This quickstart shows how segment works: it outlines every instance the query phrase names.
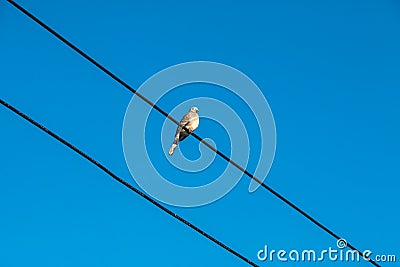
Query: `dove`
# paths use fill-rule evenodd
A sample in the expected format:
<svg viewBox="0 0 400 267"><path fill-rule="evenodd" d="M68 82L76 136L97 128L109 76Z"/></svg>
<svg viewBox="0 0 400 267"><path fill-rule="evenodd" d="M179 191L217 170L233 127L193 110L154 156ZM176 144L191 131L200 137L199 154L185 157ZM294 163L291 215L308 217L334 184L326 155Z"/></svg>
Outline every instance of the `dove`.
<svg viewBox="0 0 400 267"><path fill-rule="evenodd" d="M183 116L177 128L175 136L174 141L169 151L169 155L173 155L174 151L178 145L179 142L183 140L193 132L199 125L199 118L198 111L199 111L197 107L191 107L189 112Z"/></svg>

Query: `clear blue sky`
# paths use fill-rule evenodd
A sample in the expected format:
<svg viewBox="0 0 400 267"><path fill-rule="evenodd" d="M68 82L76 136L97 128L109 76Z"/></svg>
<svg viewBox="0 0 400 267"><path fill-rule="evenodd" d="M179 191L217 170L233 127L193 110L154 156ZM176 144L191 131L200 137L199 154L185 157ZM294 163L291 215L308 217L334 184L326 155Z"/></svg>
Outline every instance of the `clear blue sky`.
<svg viewBox="0 0 400 267"><path fill-rule="evenodd" d="M19 0L21 4L136 88L153 74L171 65L194 60L216 61L233 66L248 75L261 88L273 111L277 129L277 151L274 163L266 183L362 250L369 249L375 253L400 255L399 209L400 111L400 4L394 0L370 1L265 1L261 4L246 2L238 4L227 1L202 1L198 3L153 1L33 1ZM0 108L1 133L0 176L0 266L247 266L243 262L152 206L114 181L95 167L4 108ZM134 183L126 166L122 150L121 134L124 114L132 95L4 1L0 1L0 97L14 105L93 156L119 175ZM335 246L335 240L265 190L247 193L248 179L244 177L231 193L213 204L193 209L171 207L174 211L261 265L272 265L257 261L256 254L265 244L274 249L324 249ZM352 264L324 262L324 266L370 266L365 262ZM211 135L209 128L199 127L198 132L203 138ZM211 171L217 172L226 164L219 160ZM185 144L198 146L191 136ZM171 110L174 105L164 103L163 109ZM214 142L224 144L223 135Z"/></svg>

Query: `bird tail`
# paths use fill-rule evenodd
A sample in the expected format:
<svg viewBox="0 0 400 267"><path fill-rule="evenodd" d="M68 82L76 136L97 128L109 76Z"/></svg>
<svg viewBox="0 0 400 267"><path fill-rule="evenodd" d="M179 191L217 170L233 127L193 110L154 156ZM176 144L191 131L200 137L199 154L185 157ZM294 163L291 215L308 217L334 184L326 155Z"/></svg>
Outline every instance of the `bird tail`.
<svg viewBox="0 0 400 267"><path fill-rule="evenodd" d="M174 152L175 148L176 150L177 144L174 143L174 145L173 143L169 151L169 155L171 156Z"/></svg>

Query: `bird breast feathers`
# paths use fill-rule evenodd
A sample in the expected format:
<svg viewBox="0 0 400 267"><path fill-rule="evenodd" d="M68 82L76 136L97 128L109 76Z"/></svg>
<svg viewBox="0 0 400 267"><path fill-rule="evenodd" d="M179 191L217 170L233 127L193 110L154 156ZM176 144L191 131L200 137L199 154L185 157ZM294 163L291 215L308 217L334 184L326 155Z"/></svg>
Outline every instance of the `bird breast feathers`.
<svg viewBox="0 0 400 267"><path fill-rule="evenodd" d="M187 124L185 125L189 130L194 131L199 125L199 118L198 114L193 114L190 119L189 119Z"/></svg>

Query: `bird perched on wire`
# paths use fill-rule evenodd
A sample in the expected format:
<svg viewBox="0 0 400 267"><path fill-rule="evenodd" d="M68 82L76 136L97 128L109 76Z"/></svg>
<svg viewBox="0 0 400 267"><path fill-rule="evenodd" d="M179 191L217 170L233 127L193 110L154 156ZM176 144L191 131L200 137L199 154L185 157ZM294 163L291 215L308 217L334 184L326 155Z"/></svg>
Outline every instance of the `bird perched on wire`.
<svg viewBox="0 0 400 267"><path fill-rule="evenodd" d="M173 155L174 151L178 145L179 142L183 140L193 132L199 125L199 118L198 111L199 111L197 107L191 107L189 112L183 116L177 128L175 136L174 141L169 151L169 155Z"/></svg>

